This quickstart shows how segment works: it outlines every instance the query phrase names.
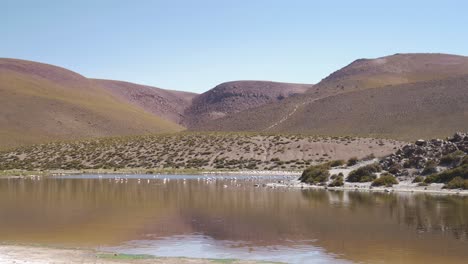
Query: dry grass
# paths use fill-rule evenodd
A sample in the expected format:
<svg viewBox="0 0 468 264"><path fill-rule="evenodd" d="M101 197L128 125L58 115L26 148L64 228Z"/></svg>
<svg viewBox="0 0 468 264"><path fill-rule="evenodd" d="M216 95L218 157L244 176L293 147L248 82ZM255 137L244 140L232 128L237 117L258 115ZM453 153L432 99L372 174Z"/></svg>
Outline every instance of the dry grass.
<svg viewBox="0 0 468 264"><path fill-rule="evenodd" d="M170 90L166 90L158 88L119 81L101 80L94 79L92 83L104 88L121 99L146 110L146 111L164 119L169 120L178 124L182 124L184 117L184 110L191 104L192 100L198 94L187 92L176 91Z"/></svg>
<svg viewBox="0 0 468 264"><path fill-rule="evenodd" d="M128 103L114 96L104 89L94 85L87 79L77 74L53 66L37 63L6 59L0 59L0 66L0 136L0 148L11 147L26 144L44 142L49 140L68 139L115 135L129 135L179 131L184 129L176 124L153 115L141 108Z"/></svg>
<svg viewBox="0 0 468 264"><path fill-rule="evenodd" d="M338 159L344 160L354 156L362 158L371 154L378 156L388 155L403 143L397 141L359 138L343 137L323 137L299 135L278 135L239 133L178 133L180 134L108 138L67 142L59 142L19 148L8 152L0 152L0 170L20 169L25 170L77 170L92 169L123 170L142 169L159 171L163 169L208 169L231 170L302 170L310 165Z"/></svg>
<svg viewBox="0 0 468 264"><path fill-rule="evenodd" d="M372 60L360 60L331 75L309 90L307 94L286 99L281 102L269 104L224 117L193 129L201 131L259 131L305 133L336 135L354 135L374 137L386 137L407 140L447 136L456 131L464 131L468 129L468 94L465 89L468 85L468 57L434 54L409 54L407 55L398 55Z"/></svg>

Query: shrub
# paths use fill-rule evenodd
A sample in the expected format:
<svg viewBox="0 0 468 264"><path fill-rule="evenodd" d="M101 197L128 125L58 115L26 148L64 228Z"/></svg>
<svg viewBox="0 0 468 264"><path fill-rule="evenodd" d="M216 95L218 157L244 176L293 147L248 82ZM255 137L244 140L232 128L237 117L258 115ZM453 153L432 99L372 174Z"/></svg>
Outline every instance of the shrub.
<svg viewBox="0 0 468 264"><path fill-rule="evenodd" d="M376 158L374 153L372 153L368 155L361 159L365 161L372 160Z"/></svg>
<svg viewBox="0 0 468 264"><path fill-rule="evenodd" d="M411 166L411 162L407 160L403 163L403 167L406 168L410 168Z"/></svg>
<svg viewBox="0 0 468 264"><path fill-rule="evenodd" d="M468 165L464 165L451 169L450 169L440 173L431 175L426 178L424 182L429 183L446 183L458 176L462 178L463 179L468 179Z"/></svg>
<svg viewBox="0 0 468 264"><path fill-rule="evenodd" d="M419 183L424 181L422 180L424 180L422 176L418 176L414 178L412 182L413 183Z"/></svg>
<svg viewBox="0 0 468 264"><path fill-rule="evenodd" d="M332 175L336 177L332 177L333 179L333 181L327 186L332 187L336 187L343 186L344 184L344 179L343 174L340 173L339 175Z"/></svg>
<svg viewBox="0 0 468 264"><path fill-rule="evenodd" d="M391 165L389 169L387 170L392 174L399 174L403 168L399 163L398 163Z"/></svg>
<svg viewBox="0 0 468 264"><path fill-rule="evenodd" d="M331 180L333 180L339 177L344 177L343 173L340 172L339 174L334 174L331 176L330 177Z"/></svg>
<svg viewBox="0 0 468 264"><path fill-rule="evenodd" d="M329 162L330 167L336 167L341 166L345 164L345 161L343 160L334 160Z"/></svg>
<svg viewBox="0 0 468 264"><path fill-rule="evenodd" d="M304 171L299 179L302 183L303 182L311 184L323 183L327 181L328 181L329 175L329 168L330 170L329 164L322 164L320 165L312 166L308 168Z"/></svg>
<svg viewBox="0 0 468 264"><path fill-rule="evenodd" d="M445 185L444 188L453 189L468 189L468 180L462 178L458 176L454 178Z"/></svg>
<svg viewBox="0 0 468 264"><path fill-rule="evenodd" d="M437 163L433 160L428 160L426 163L424 168L422 172L422 175L427 175L437 173Z"/></svg>
<svg viewBox="0 0 468 264"><path fill-rule="evenodd" d="M450 153L441 157L440 162L439 164L443 166L456 166L461 162L463 157L466 154L462 151L458 150L457 151Z"/></svg>
<svg viewBox="0 0 468 264"><path fill-rule="evenodd" d="M371 185L374 186L383 186L390 187L394 184L398 184L398 182L394 175L393 175L389 173L383 173L380 177L374 180Z"/></svg>
<svg viewBox="0 0 468 264"><path fill-rule="evenodd" d="M368 182L374 180L376 177L376 172L380 172L382 169L379 164L375 163L376 164L372 164L364 166L350 172L348 177L347 180L349 182Z"/></svg>
<svg viewBox="0 0 468 264"><path fill-rule="evenodd" d="M468 155L465 155L461 162L461 165L468 165Z"/></svg>
<svg viewBox="0 0 468 264"><path fill-rule="evenodd" d="M359 160L358 159L357 157L351 157L347 162L347 166L353 166L357 164Z"/></svg>

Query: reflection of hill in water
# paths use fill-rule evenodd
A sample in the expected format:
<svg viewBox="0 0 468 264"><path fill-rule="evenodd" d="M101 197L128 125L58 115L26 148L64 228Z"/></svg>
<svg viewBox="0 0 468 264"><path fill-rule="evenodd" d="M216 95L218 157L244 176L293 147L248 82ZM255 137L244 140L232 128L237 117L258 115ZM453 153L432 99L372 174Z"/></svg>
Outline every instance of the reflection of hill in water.
<svg viewBox="0 0 468 264"><path fill-rule="evenodd" d="M144 179L139 185L136 180L120 183L110 180L92 180L50 179L40 180L0 180L0 231L3 241L33 242L58 244L87 245L117 244L128 240L151 239L176 235L203 234L218 240L238 241L240 245L254 246L312 244L354 260L371 260L379 253L378 257L397 260L398 254L402 252L415 262L434 257L427 252L442 252L445 261L456 260L462 257L468 257L466 250L468 227L468 197L348 192L308 191L254 188L251 182L239 182L241 187L233 187L230 181L211 183L200 181L171 181L165 184L160 180L153 180L148 184ZM230 187L223 188L224 183Z"/></svg>

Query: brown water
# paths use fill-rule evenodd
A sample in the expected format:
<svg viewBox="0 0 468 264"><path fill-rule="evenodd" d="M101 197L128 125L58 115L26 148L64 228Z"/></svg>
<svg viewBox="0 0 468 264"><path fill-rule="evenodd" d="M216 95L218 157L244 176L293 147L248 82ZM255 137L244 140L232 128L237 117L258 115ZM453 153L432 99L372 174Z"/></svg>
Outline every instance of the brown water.
<svg viewBox="0 0 468 264"><path fill-rule="evenodd" d="M247 178L234 180L226 177L221 180L207 181L194 176L133 176L127 181L89 175L75 178L13 179L0 179L0 242L11 243L36 243L57 246L88 247L128 253L173 256L270 260L298 263L335 263L340 260L354 262L381 263L468 263L468 197L446 196L435 196L420 194L396 194L256 188L252 185L263 180Z"/></svg>

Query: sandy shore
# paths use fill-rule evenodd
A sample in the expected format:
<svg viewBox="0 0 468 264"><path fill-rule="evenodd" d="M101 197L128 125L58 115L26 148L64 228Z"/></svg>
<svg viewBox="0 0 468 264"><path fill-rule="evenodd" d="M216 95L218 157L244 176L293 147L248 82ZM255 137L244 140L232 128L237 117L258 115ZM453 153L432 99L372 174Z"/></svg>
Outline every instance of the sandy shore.
<svg viewBox="0 0 468 264"><path fill-rule="evenodd" d="M50 263L59 264L81 264L85 263L104 264L117 264L126 263L145 264L149 263L182 264L194 264L217 263L250 264L257 263L259 262L237 260L207 259L174 258L156 257L133 255L121 255L97 252L92 250L72 249L62 249L30 246L6 245L0 245L0 263L5 264L52 264Z"/></svg>

